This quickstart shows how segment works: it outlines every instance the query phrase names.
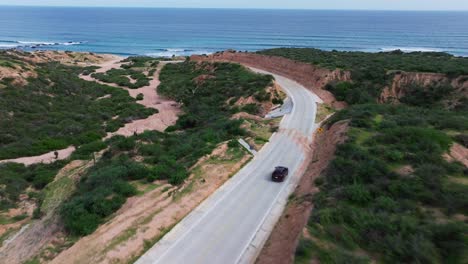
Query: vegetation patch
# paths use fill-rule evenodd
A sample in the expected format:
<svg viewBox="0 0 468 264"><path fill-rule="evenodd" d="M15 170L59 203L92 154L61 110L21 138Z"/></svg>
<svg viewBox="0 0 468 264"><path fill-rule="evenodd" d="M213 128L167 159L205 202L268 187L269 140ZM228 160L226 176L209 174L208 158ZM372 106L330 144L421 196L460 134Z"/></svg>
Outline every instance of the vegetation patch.
<svg viewBox="0 0 468 264"><path fill-rule="evenodd" d="M350 70L353 82L341 82L328 84L326 88L332 92L338 100L345 101L350 104L366 103L375 102L379 97L384 87L393 80L394 74L402 71L415 72L443 73L451 77L457 77L461 75L468 75L468 58L462 57L456 57L447 53L433 52L417 52L405 53L398 50L391 52L368 53L364 52L326 51L308 48L298 49L281 48L259 51L258 53L266 55L278 56L315 65L333 70L337 69ZM422 97L418 96L418 104L422 100L429 102L438 98L433 95L438 95L442 91L447 91L450 87L442 86L438 86L428 89L424 89L425 96ZM411 94L422 92L421 89L412 89ZM466 106L464 102L459 102L463 105ZM411 100L412 96L406 99ZM467 100L465 96L463 100Z"/></svg>
<svg viewBox="0 0 468 264"><path fill-rule="evenodd" d="M350 70L353 82L342 82L330 83L326 87L339 100L348 102L350 107L335 114L326 124L330 125L341 120L351 120L347 141L337 148L336 156L324 174L315 183L321 190L314 197L314 209L306 227L308 235L303 235L296 250L295 263L310 263L316 261L323 263L465 263L468 259L468 226L465 220L468 213L468 187L465 183L467 169L460 163L447 161L444 156L455 141L463 145L468 127L468 115L465 96L448 84L444 83L421 87L416 85L405 87L405 95L400 99L401 105L377 104L383 88L391 83L395 75L402 71L415 72L444 73L451 79L468 74L468 58L458 57L443 53L425 53L421 52L405 53L399 51L375 53L330 51L310 49L273 49L258 52L267 55L280 56L333 70L338 69ZM457 105L449 105L451 100Z"/></svg>
<svg viewBox="0 0 468 264"><path fill-rule="evenodd" d="M60 169L64 166L64 162L58 161L50 165L40 164L27 167L21 164L12 163L0 164L0 212L15 207L20 198L20 194L24 193L27 188L31 187L37 190L42 190L48 183L52 181Z"/></svg>
<svg viewBox="0 0 468 264"><path fill-rule="evenodd" d="M274 118L276 119L261 120L245 119L242 127L246 129L248 133L245 138L246 141L253 146L258 150L265 144L269 142L270 138L274 132L276 132L282 119L283 118ZM236 145L238 144L236 141Z"/></svg>
<svg viewBox="0 0 468 264"><path fill-rule="evenodd" d="M93 73L91 76L96 79L106 83L111 83L116 84L120 86L127 87L131 89L137 89L149 85L152 78L154 74L159 63L159 60L151 57L130 57L122 61L127 63L123 64L120 69L112 69L104 73Z"/></svg>
<svg viewBox="0 0 468 264"><path fill-rule="evenodd" d="M338 148L335 159L331 164L323 178L318 182L321 192L314 197L314 209L307 228L321 240L333 244L331 248L321 247L311 240L303 239L296 253L297 263L303 263L304 259L318 258L322 262L330 261L340 263L349 258L349 252L359 252L363 251L384 263L407 262L448 263L462 263L465 257L468 226L453 216L457 214L468 215L468 186L453 180L453 177L462 177L464 168L461 164L446 162L443 156L452 144L452 138L443 131L448 130L467 130L466 126L439 120L458 119L468 125L467 115L457 114L442 110L434 111L402 105L398 106L369 104L371 105L356 105L340 112L330 120L330 124L343 119L351 119L351 128L348 141ZM429 213L421 209L421 205L439 209L447 220L441 224ZM415 170L406 175L398 175L393 168L409 165ZM368 263L369 259L359 257L355 263Z"/></svg>
<svg viewBox="0 0 468 264"><path fill-rule="evenodd" d="M93 73L91 76L96 79L106 83L111 83L126 87L133 89L137 89L149 85L150 79L143 73L129 69L112 69L104 73Z"/></svg>
<svg viewBox="0 0 468 264"><path fill-rule="evenodd" d="M134 99L129 96L128 92L120 89L81 80L78 75L82 68L65 66L54 63L42 64L35 69L40 76L35 79L30 79L26 86L18 87L12 85L0 90L0 160L14 158L39 155L52 151L66 148L71 145L80 146L100 139L105 136L107 132L113 132L125 124L133 120L145 118L155 112L136 103ZM96 99L110 94L109 98L98 100Z"/></svg>
<svg viewBox="0 0 468 264"><path fill-rule="evenodd" d="M208 154L212 153L213 149L221 143L246 134L245 130L240 127L242 120L232 120L230 116L240 110L226 104L229 98L248 96L264 89L271 84L272 77L253 73L238 65L224 63L206 64L182 63L180 64L168 64L161 72L161 84L158 91L169 98L177 100L183 105L184 115L180 117L174 127L169 128L167 132L148 131L128 138L117 136L108 141L109 148L98 163L83 177L74 196L62 206L61 213L66 227L73 235L86 235L92 233L96 228L121 207L128 197L138 194L137 190L131 183L135 181L145 181L166 180L173 185L181 185L190 174L189 170L195 165L200 158ZM199 84L194 81L195 77L208 73L215 77Z"/></svg>
<svg viewBox="0 0 468 264"><path fill-rule="evenodd" d="M121 68L128 69L140 69L155 68L159 65L160 58L147 57L143 56L135 56L131 57L126 58L128 59L123 60L123 62L127 62L127 64L123 64Z"/></svg>
<svg viewBox="0 0 468 264"><path fill-rule="evenodd" d="M323 121L327 118L331 116L335 111L333 108L325 104L318 104L317 109L316 123L319 123Z"/></svg>

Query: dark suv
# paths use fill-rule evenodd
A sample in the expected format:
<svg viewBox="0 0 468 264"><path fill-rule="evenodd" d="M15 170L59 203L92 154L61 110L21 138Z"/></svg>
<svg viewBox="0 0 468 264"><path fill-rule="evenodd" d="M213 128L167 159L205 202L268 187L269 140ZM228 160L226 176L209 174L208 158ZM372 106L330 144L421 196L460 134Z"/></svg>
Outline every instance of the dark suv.
<svg viewBox="0 0 468 264"><path fill-rule="evenodd" d="M279 167L276 167L274 172L272 174L272 180L275 182L283 182L288 175L289 171L289 169L285 167L277 166Z"/></svg>

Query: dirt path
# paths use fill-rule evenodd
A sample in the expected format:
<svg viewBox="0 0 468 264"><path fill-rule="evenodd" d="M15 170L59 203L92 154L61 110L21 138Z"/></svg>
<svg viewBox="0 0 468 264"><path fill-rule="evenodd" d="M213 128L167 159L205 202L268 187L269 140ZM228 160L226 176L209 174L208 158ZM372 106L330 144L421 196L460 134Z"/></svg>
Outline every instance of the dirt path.
<svg viewBox="0 0 468 264"><path fill-rule="evenodd" d="M127 124L115 132L108 133L104 140L116 135L131 136L135 133L139 133L150 130L164 131L168 127L175 124L181 111L179 105L174 101L166 99L158 95L157 88L160 83L159 78L159 74L164 65L168 63L176 63L176 61L160 62L157 70L152 77L149 85L138 89L131 89L113 84L107 84L93 78L89 75L79 75L83 80L97 82L101 84L108 85L127 90L132 98L136 98L138 94L143 94L144 99L137 103L149 108L157 109L159 113L152 115L145 119L137 120ZM57 150L59 154L57 160L55 157L55 151L40 155L31 157L24 157L13 159L1 160L0 164L5 163L19 163L28 166L35 164L44 163L48 164L58 160L63 160L69 158L76 148L73 145L65 149ZM120 68L122 64L122 57L110 55L108 60L102 63L94 65L100 67L95 72L102 73L114 68Z"/></svg>
<svg viewBox="0 0 468 264"><path fill-rule="evenodd" d="M48 164L52 163L57 160L64 160L69 158L76 148L73 146L69 146L67 149L57 150L58 154L58 159L55 158L55 151L51 151L51 152L35 156L18 158L5 160L0 160L0 164L7 163L16 163L23 164L26 166L42 163ZM122 60L122 58L114 55L103 55L104 62L98 64L96 65L102 67L96 72L107 71L112 68L118 63ZM85 64L81 63L82 66L90 66L90 64Z"/></svg>
<svg viewBox="0 0 468 264"><path fill-rule="evenodd" d="M71 154L75 151L75 147L74 146L70 146L70 147L61 150L57 150L58 154L58 158L56 159L55 155L55 151L52 151L48 153L37 156L27 157L18 158L14 159L2 160L1 159L0 164L7 163L18 163L26 165L24 166L29 166L35 164L43 163L48 164L52 163L58 160L64 160L70 157Z"/></svg>
<svg viewBox="0 0 468 264"><path fill-rule="evenodd" d="M161 97L157 92L157 88L160 84L159 77L160 72L166 63L175 63L178 61L170 61L166 62L160 62L156 71L153 76L148 86L145 86L138 89L132 89L114 84L109 84L95 79L89 75L80 75L80 78L87 81L93 81L98 83L115 87L127 90L132 98L136 98L139 94L143 94L144 98L143 100L136 102L148 108L158 109L159 113L152 115L145 119L137 120L127 124L116 132L108 133L106 139L115 135L132 136L135 132L139 133L150 130L164 131L169 126L174 125L180 112L180 106L174 101ZM118 57L112 60L96 66L102 67L95 72L99 73L104 73L111 69L117 69L121 67L123 58Z"/></svg>
<svg viewBox="0 0 468 264"><path fill-rule="evenodd" d="M465 147L457 143L454 143L451 148L448 154L445 155L446 160L450 161L451 162L455 160L459 162L465 166L467 169L468 167L468 148Z"/></svg>

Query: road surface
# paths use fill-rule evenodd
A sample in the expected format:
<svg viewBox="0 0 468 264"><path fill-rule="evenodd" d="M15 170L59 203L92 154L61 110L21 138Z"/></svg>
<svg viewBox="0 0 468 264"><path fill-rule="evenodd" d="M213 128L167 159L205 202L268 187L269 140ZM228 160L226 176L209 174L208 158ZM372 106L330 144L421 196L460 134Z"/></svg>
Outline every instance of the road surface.
<svg viewBox="0 0 468 264"><path fill-rule="evenodd" d="M267 222L274 223L280 215L288 196L302 175L307 154L315 127L316 104L320 99L302 86L282 76L274 75L276 80L292 100L293 104L292 112L284 116L278 132L273 135L270 141L257 155L254 159L176 226L160 241L135 263L140 264L199 264L212 264L246 263L253 262L269 232L263 229ZM276 166L287 166L291 173L284 183L275 183L271 181L271 174ZM258 240L259 233L263 231L267 235ZM267 72L254 69L262 74Z"/></svg>

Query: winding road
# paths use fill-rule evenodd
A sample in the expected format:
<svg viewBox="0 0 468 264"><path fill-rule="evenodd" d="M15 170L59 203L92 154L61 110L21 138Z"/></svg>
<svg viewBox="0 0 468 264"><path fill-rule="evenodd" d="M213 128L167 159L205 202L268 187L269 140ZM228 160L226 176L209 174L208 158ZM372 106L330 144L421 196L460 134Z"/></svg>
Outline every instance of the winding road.
<svg viewBox="0 0 468 264"><path fill-rule="evenodd" d="M321 100L314 94L299 84L282 76L272 74L278 83L292 100L293 104L292 112L284 116L278 132L274 134L267 145L256 155L254 159L177 225L171 231L136 262L138 264L168 264L201 263L206 264L253 263L283 210L289 196L295 188L307 165L313 133L316 127L315 120L317 105ZM291 173L284 183L275 183L271 181L271 174L275 166L287 166ZM251 68L257 72L267 74L271 73Z"/></svg>

